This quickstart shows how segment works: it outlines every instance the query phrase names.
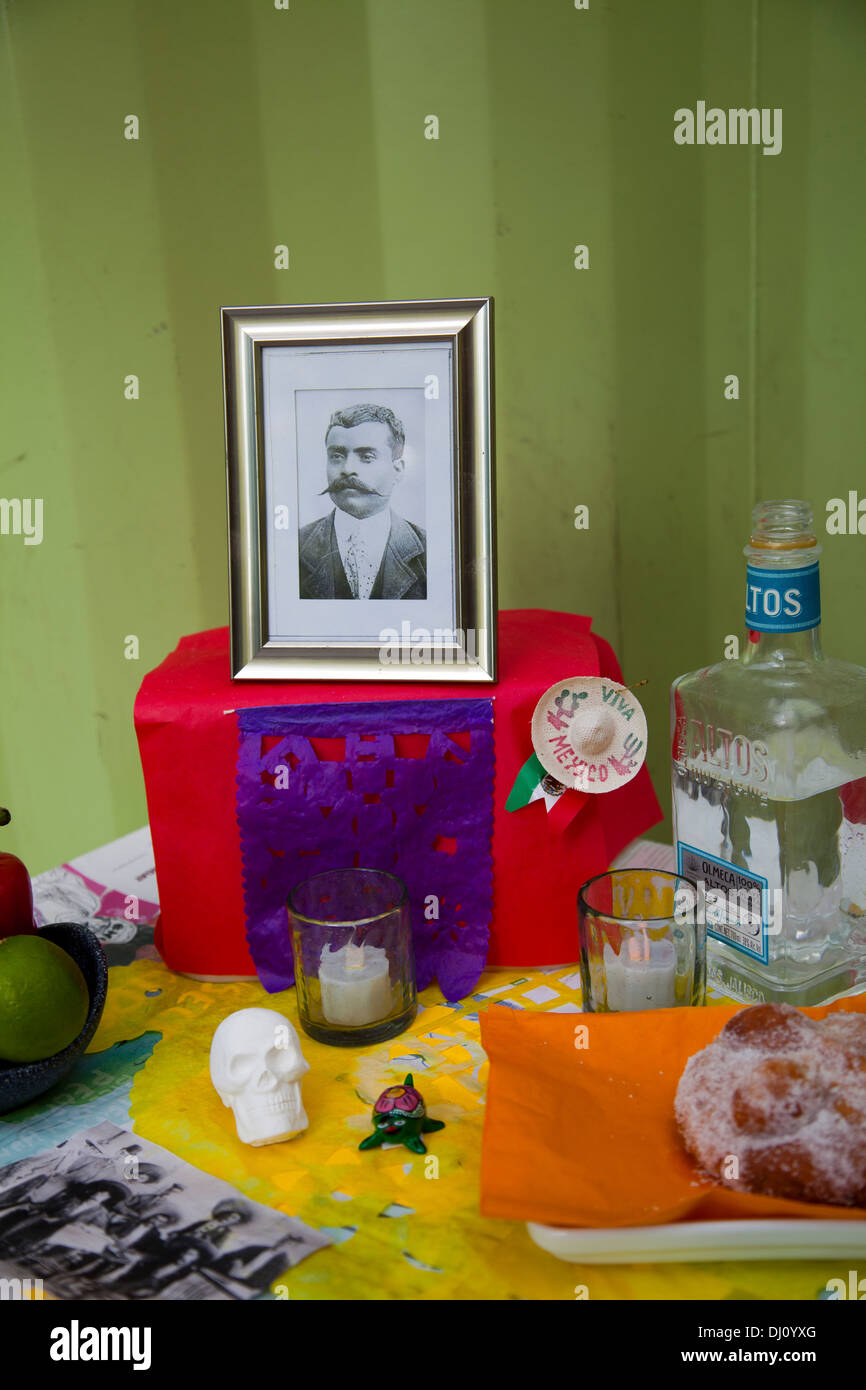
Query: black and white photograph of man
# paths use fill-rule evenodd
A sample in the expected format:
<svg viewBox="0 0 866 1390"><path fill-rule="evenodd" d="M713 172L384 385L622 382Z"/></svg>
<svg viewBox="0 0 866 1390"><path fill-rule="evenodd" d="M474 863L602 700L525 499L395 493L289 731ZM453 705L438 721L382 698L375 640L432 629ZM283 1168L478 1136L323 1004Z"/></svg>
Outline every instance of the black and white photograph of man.
<svg viewBox="0 0 866 1390"><path fill-rule="evenodd" d="M333 412L323 442L327 494L333 505L327 514L301 527L299 537L300 598L307 599L427 599L426 532L392 507L392 498L405 474L405 430L400 418L386 405L364 403Z"/></svg>
<svg viewBox="0 0 866 1390"><path fill-rule="evenodd" d="M267 578L267 627L271 641L313 639L313 643L382 645L382 634L406 621L428 629L454 627L457 589L455 502L457 467L453 406L453 354L449 344L402 341L390 344L268 346L262 354L264 500L262 537Z"/></svg>

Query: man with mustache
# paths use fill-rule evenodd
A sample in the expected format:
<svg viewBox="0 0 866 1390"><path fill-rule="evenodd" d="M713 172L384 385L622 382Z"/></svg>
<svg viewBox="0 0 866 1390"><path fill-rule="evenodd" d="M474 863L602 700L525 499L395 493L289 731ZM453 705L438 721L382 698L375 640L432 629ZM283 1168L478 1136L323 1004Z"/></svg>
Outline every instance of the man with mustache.
<svg viewBox="0 0 866 1390"><path fill-rule="evenodd" d="M329 514L299 529L300 597L312 599L427 599L426 532L391 510L390 496L405 471L403 452L405 441L403 426L389 408L365 403L333 413L326 434L328 494L336 505Z"/></svg>

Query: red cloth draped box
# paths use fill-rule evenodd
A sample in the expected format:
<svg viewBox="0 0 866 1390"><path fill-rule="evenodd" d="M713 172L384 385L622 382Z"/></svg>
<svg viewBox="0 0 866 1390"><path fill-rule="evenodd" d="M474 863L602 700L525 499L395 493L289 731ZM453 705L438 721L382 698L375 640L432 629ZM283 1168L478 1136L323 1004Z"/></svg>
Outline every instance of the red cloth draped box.
<svg viewBox="0 0 866 1390"><path fill-rule="evenodd" d="M203 977L248 977L257 974L247 936L241 838L237 812L238 711L277 706L304 707L466 700L466 683L327 682L231 682L227 629L223 628L187 636L142 683L134 711L144 774L161 909L156 941L169 967ZM536 701L557 679L580 674L623 678L611 646L591 631L591 618L542 610L511 610L499 614L500 679L493 685L473 687L473 695L492 701L495 754L492 849L493 883L487 965L526 968L577 960L576 893L583 881L604 869L625 845L662 818L646 767L631 782L612 793L589 797L564 828L550 820L542 799L509 814L504 805L517 774L531 752L530 724ZM326 826L319 809L311 805L308 812Z"/></svg>

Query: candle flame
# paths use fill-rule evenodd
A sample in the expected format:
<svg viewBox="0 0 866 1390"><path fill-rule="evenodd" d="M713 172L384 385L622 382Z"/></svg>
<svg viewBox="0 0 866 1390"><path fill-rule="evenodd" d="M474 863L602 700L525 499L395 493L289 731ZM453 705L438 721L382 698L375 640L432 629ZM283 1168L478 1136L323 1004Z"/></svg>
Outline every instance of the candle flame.
<svg viewBox="0 0 866 1390"><path fill-rule="evenodd" d="M626 945L628 958L633 961L643 960L648 962L651 958L651 945L646 929L643 929L640 937L633 935L629 936Z"/></svg>

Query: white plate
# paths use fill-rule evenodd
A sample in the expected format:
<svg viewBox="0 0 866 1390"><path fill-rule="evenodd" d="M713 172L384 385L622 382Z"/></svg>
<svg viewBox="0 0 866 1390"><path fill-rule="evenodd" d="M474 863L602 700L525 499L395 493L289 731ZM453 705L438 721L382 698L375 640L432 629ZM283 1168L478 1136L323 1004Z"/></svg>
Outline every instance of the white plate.
<svg viewBox="0 0 866 1390"><path fill-rule="evenodd" d="M866 1221L783 1219L670 1223L663 1225L626 1228L565 1228L527 1222L528 1235L541 1248L567 1263L612 1264L781 1259L812 1259L866 1254Z"/></svg>

